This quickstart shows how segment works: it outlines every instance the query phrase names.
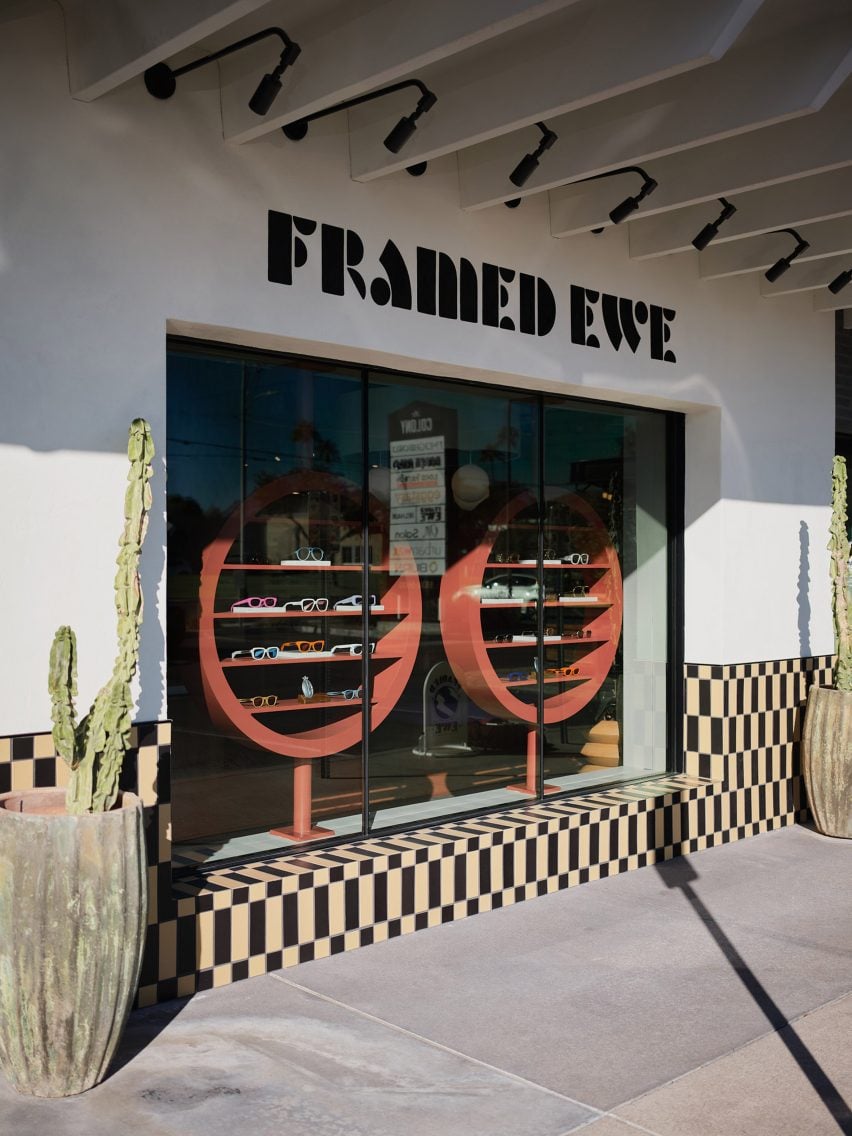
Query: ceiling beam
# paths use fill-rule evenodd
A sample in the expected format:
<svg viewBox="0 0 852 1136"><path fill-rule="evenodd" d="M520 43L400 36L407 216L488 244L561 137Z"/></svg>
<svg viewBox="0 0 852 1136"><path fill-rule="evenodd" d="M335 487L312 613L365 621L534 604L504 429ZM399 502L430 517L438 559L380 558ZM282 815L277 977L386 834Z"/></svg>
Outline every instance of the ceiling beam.
<svg viewBox="0 0 852 1136"><path fill-rule="evenodd" d="M63 0L62 5L65 16L71 96L82 101L92 101L140 74L151 65L192 46L200 40L265 6L266 0L183 0L179 3L168 0Z"/></svg>
<svg viewBox="0 0 852 1136"><path fill-rule="evenodd" d="M698 255L699 275L703 280L743 274L769 267L782 257L792 252L796 244L795 239L787 233L772 233L725 244L712 244ZM800 235L811 245L795 261L799 264L852 251L852 217L848 216L803 226Z"/></svg>
<svg viewBox="0 0 852 1136"><path fill-rule="evenodd" d="M838 295L833 295L827 288L823 291L815 291L813 295L813 307L815 311L844 311L846 316L845 323L846 328L852 327L852 321L849 317L852 306L852 284L845 287Z"/></svg>
<svg viewBox="0 0 852 1136"><path fill-rule="evenodd" d="M435 77L434 88L440 99L436 112L423 119L403 155L392 155L381 143L396 120L386 106L363 108L349 116L351 173L356 180L367 180L495 138L501 135L713 62L725 53L764 0L704 0L700 6L683 5L682 0L608 0L590 9L586 6L504 43L470 61L461 59L453 70L442 69Z"/></svg>
<svg viewBox="0 0 852 1136"><path fill-rule="evenodd" d="M852 84L847 84L814 116L806 116L653 160L646 165L659 186L641 206L641 217L650 217L693 204L736 194L852 164L852 131L848 128L852 111ZM588 182L579 182L552 190L549 195L552 236L571 236L611 224L608 213L636 184L635 175L625 175Z"/></svg>
<svg viewBox="0 0 852 1136"><path fill-rule="evenodd" d="M459 157L461 207L472 210L541 191L575 180L752 130L818 109L852 71L852 18L811 24L771 40L730 52L720 62L548 121L547 126L560 136L522 190L514 187L507 176L520 158L537 143L537 131L529 128L460 152Z"/></svg>
<svg viewBox="0 0 852 1136"><path fill-rule="evenodd" d="M769 298L804 291L827 290L827 285L843 271L852 266L852 256L845 254L804 263L796 262L775 282L770 284L761 274L760 281L760 294Z"/></svg>
<svg viewBox="0 0 852 1136"><path fill-rule="evenodd" d="M732 196L729 201L738 211L724 222L713 242L714 246L788 226L796 226L852 214L852 165ZM642 260L693 250L692 240L704 226L718 217L721 207L717 200L629 222L630 258Z"/></svg>
<svg viewBox="0 0 852 1136"><path fill-rule="evenodd" d="M261 120L248 109L249 99L269 60L259 47L222 62L222 108L225 140L237 143L247 142L316 111L405 78L439 60L447 58L574 4L578 0L462 0L396 0L391 4L377 1L370 6L343 4L325 23L325 30L301 44L303 53L298 65L288 73L286 84L269 114Z"/></svg>

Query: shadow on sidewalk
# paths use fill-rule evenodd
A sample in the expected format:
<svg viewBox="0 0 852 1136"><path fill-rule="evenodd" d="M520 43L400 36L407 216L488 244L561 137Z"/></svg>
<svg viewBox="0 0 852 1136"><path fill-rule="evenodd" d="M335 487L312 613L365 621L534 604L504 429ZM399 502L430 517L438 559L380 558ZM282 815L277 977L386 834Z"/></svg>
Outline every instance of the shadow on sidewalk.
<svg viewBox="0 0 852 1136"><path fill-rule="evenodd" d="M105 1082L142 1052L164 1030L177 1018L190 1001L190 997L184 997L138 1010L131 1013L116 1055L109 1068Z"/></svg>
<svg viewBox="0 0 852 1136"><path fill-rule="evenodd" d="M852 1110L812 1053L797 1035L793 1027L693 888L693 884L700 877L685 856L654 866L667 888L680 890L702 922L743 985L812 1086L837 1124L840 1132L847 1136L852 1136Z"/></svg>

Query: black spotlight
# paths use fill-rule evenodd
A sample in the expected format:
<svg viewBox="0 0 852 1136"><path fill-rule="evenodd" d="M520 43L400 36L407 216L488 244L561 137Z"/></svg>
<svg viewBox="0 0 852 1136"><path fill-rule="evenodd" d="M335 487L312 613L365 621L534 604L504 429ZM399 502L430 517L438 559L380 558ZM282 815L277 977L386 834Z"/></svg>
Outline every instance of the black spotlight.
<svg viewBox="0 0 852 1136"><path fill-rule="evenodd" d="M622 170L612 171L613 173L628 172L638 172L643 178L643 184L636 195L629 196L610 212L609 216L613 224L619 224L637 209L642 201L657 188L658 183L639 167L626 167Z"/></svg>
<svg viewBox="0 0 852 1136"><path fill-rule="evenodd" d="M579 180L582 183L597 180L630 172L638 173L643 179L643 183L638 193L627 198L614 208L609 214L611 221L616 225L620 223L637 209L640 203L656 189L658 184L645 170L637 166L629 166L611 170ZM597 234L603 232L603 228L595 228L590 231Z"/></svg>
<svg viewBox="0 0 852 1136"><path fill-rule="evenodd" d="M144 83L149 93L159 99L169 99L175 92L177 78L270 36L280 37L284 45L279 62L273 71L264 75L248 104L251 110L258 115L265 115L269 110L275 98L281 89L281 77L284 71L295 62L301 51L300 46L291 39L284 30L278 27L269 27L224 48L176 69L172 69L165 63L159 63L144 71Z"/></svg>
<svg viewBox="0 0 852 1136"><path fill-rule="evenodd" d="M504 201L504 206L510 209L515 209L519 207L521 203L521 198L514 198L512 199L508 199Z"/></svg>
<svg viewBox="0 0 852 1136"><path fill-rule="evenodd" d="M852 268L842 272L833 280L828 284L828 288L831 293L835 295L839 294L852 280Z"/></svg>
<svg viewBox="0 0 852 1136"><path fill-rule="evenodd" d="M423 92L412 115L402 117L384 140L384 145L391 153L398 153L405 144L411 137L416 129L418 119L435 105L438 96L423 86Z"/></svg>
<svg viewBox="0 0 852 1136"><path fill-rule="evenodd" d="M422 93L412 115L403 116L384 140L385 147L393 153L397 153L411 137L417 128L417 120L434 106L438 97L419 80L412 79L398 82L363 95L357 96L316 112L282 127L282 131L290 141L301 141L307 134L310 122L408 87L416 87ZM420 171L412 176L417 176L424 171L418 169L422 164L425 171L425 163L416 163L412 168Z"/></svg>
<svg viewBox="0 0 852 1136"><path fill-rule="evenodd" d="M526 183L538 166L541 157L556 141L558 137L556 133L548 129L544 123L538 121L536 125L542 134L542 138L534 151L526 154L520 161L509 175L509 180L516 186L520 188Z"/></svg>
<svg viewBox="0 0 852 1136"><path fill-rule="evenodd" d="M735 206L730 203L724 198L718 198L719 202L723 207L716 220L705 225L692 241L693 246L700 252L718 235L719 227L737 211Z"/></svg>
<svg viewBox="0 0 852 1136"><path fill-rule="evenodd" d="M803 239L795 229L786 228L779 230L771 231L775 233L785 233L794 237L798 243L795 248L788 256L778 259L765 273L765 277L768 282L772 283L779 279L789 268L794 260L803 252L810 247L809 242Z"/></svg>
<svg viewBox="0 0 852 1136"><path fill-rule="evenodd" d="M425 161L416 163L406 168L406 172L413 177L421 177L426 171L428 163Z"/></svg>

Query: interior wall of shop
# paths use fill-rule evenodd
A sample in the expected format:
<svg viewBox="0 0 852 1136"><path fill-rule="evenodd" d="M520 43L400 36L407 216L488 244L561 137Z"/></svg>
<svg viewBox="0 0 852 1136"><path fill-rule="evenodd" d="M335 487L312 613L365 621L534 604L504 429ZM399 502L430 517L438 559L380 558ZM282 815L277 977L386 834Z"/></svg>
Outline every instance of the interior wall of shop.
<svg viewBox="0 0 852 1136"><path fill-rule="evenodd" d="M158 446L152 524L142 560L146 611L137 718L151 721L165 717L165 423L167 330L412 370L685 411L686 415L685 661L727 663L831 653L825 537L834 423L834 315L813 312L809 295L763 300L754 276L701 282L693 255L631 263L625 226L596 238L551 239L546 194L531 198L518 210L461 211L455 159L437 160L419 180L402 173L367 185L350 180L345 115L317 122L300 145L276 136L242 147L223 143L215 67L182 78L169 103L150 98L139 79L90 104L69 95L63 20L59 8L6 23L0 47L0 218L0 475L2 486L4 641L8 662L0 697L4 733L33 732L50 725L45 670L54 627L70 622L79 632L81 702L91 698L107 675L115 653L112 581L125 473L124 438L134 415L149 418ZM389 236L412 264L417 245L538 274L555 292L559 315L550 335L538 337L381 307L351 291L343 297L323 295L316 276L316 253L291 287L267 282L267 213L272 209L351 227L363 237L372 264ZM577 347L570 339L568 296L571 283L677 309L672 341L677 363L653 361L646 350ZM311 66L307 49L297 66Z"/></svg>

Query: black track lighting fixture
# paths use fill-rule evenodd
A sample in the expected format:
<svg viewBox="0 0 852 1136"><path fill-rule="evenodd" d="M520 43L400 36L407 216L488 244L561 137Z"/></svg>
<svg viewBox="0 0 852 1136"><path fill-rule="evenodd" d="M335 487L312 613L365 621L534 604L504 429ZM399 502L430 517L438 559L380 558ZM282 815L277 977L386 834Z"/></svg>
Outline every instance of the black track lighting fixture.
<svg viewBox="0 0 852 1136"><path fill-rule="evenodd" d="M788 270L792 263L799 255L810 247L809 242L803 239L795 229L788 228L773 230L771 235L775 233L784 233L793 236L797 242L795 249L787 256L776 261L764 274L767 281L771 283L776 281Z"/></svg>
<svg viewBox="0 0 852 1136"><path fill-rule="evenodd" d="M393 92L411 87L415 87L420 90L421 95L412 114L402 117L383 141L384 146L393 153L398 153L414 133L417 127L417 120L434 106L438 97L419 80L411 79L395 83L379 89L341 102L283 126L282 131L290 141L299 141L305 138L310 122L378 98ZM417 176L425 170L425 163L417 163L408 170L418 170L411 176Z"/></svg>
<svg viewBox="0 0 852 1136"><path fill-rule="evenodd" d="M551 148L558 138L557 134L549 129L543 122L539 122L535 124L542 133L542 137L536 149L524 156L509 175L509 180L516 186L520 188L526 183L539 164L540 159L544 152Z"/></svg>
<svg viewBox="0 0 852 1136"><path fill-rule="evenodd" d="M518 208L521 204L521 198L513 198L504 201L504 206L510 209L514 209Z"/></svg>
<svg viewBox="0 0 852 1136"><path fill-rule="evenodd" d="M412 165L406 168L406 172L413 177L421 177L426 171L428 163L424 161L421 162L412 164Z"/></svg>
<svg viewBox="0 0 852 1136"><path fill-rule="evenodd" d="M643 179L643 183L638 193L628 197L613 209L609 214L611 221L617 225L624 220L638 208L640 203L656 189L658 184L645 170L637 166L628 166L607 171L581 180L583 182L597 180L630 172L638 173ZM602 232L601 228L590 230L596 234Z"/></svg>
<svg viewBox="0 0 852 1136"><path fill-rule="evenodd" d="M852 267L842 272L828 284L828 288L831 293L835 295L839 294L852 280Z"/></svg>
<svg viewBox="0 0 852 1136"><path fill-rule="evenodd" d="M704 226L692 241L692 245L699 251L703 251L717 235L722 224L737 212L737 208L723 197L718 199L723 208L715 221L710 222Z"/></svg>
<svg viewBox="0 0 852 1136"><path fill-rule="evenodd" d="M281 27L269 27L177 69L173 69L166 63L155 64L144 72L144 83L149 93L159 99L169 99L175 92L177 78L268 37L279 37L284 45L279 62L272 71L264 75L248 104L253 113L263 116L268 112L275 98L281 90L281 77L284 71L295 62L301 52L300 46L292 40Z"/></svg>

